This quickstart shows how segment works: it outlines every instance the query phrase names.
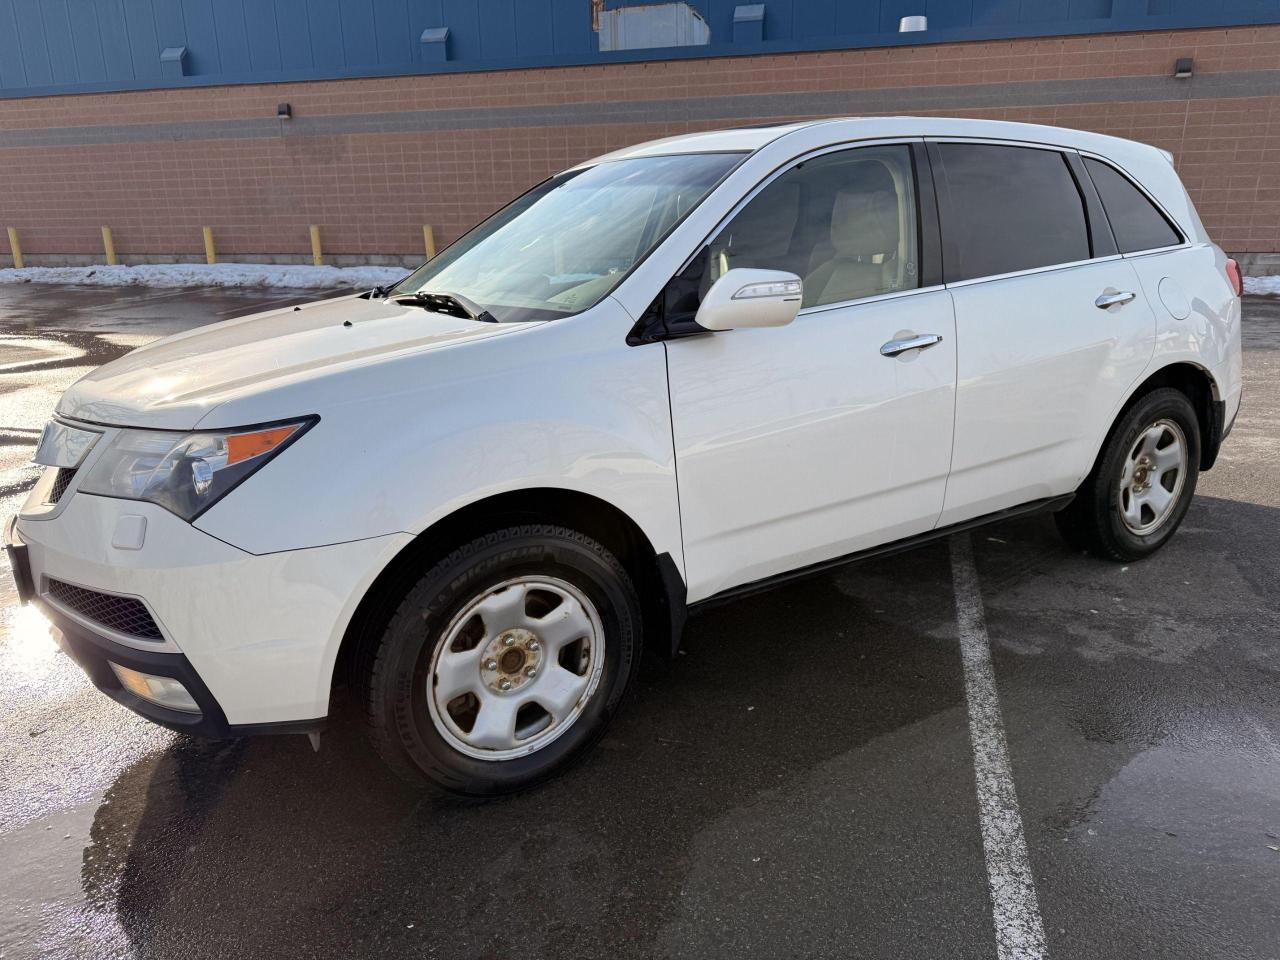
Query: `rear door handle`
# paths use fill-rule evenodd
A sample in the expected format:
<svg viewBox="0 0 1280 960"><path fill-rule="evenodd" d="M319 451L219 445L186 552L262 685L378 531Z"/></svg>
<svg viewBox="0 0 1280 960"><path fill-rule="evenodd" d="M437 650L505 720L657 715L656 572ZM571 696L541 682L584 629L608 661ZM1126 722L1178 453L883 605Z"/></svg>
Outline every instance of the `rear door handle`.
<svg viewBox="0 0 1280 960"><path fill-rule="evenodd" d="M891 340L882 345L880 349L881 356L893 357L910 350L928 348L942 341L944 337L936 334L924 334L902 339Z"/></svg>
<svg viewBox="0 0 1280 960"><path fill-rule="evenodd" d="M1125 304L1135 299L1136 295L1134 292L1126 291L1120 291L1111 293L1104 293L1098 296L1095 301L1095 306L1101 309L1105 309L1112 306Z"/></svg>

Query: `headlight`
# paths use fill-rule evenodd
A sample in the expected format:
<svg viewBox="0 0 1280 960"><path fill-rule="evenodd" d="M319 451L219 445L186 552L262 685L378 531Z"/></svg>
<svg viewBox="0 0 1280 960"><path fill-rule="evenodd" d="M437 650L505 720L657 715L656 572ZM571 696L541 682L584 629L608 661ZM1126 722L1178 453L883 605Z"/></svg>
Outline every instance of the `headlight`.
<svg viewBox="0 0 1280 960"><path fill-rule="evenodd" d="M95 461L79 488L79 492L155 503L191 522L304 433L318 420L314 418L236 430L183 433L148 430L121 430Z"/></svg>

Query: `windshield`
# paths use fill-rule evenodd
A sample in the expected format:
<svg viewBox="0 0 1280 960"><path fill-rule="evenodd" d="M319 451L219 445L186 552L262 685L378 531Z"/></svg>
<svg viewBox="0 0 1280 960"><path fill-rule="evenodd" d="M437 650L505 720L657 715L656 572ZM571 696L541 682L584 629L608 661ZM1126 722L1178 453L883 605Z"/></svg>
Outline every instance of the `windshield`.
<svg viewBox="0 0 1280 960"><path fill-rule="evenodd" d="M587 169L559 174L525 194L478 226L392 289L392 297L421 293L461 295L488 311L495 319L506 322L551 319L585 310L602 300L710 190L740 158L742 154L687 154L606 161Z"/></svg>

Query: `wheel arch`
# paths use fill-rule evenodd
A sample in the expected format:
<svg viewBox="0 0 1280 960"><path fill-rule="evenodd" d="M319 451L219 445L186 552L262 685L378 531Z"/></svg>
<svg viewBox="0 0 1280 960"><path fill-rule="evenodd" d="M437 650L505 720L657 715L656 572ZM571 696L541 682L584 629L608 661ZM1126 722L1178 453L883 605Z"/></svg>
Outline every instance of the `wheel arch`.
<svg viewBox="0 0 1280 960"><path fill-rule="evenodd" d="M423 573L458 546L488 532L521 523L549 523L565 526L596 539L617 556L631 576L641 600L646 653L656 654L662 663L670 660L679 644L686 614L686 586L675 559L668 553L659 553L638 523L618 507L594 495L566 488L538 487L502 492L474 501L435 521L405 546L376 577L359 602L345 630L335 661L332 680L334 686L357 679L367 672L375 646L392 615L395 603Z"/></svg>
<svg viewBox="0 0 1280 960"><path fill-rule="evenodd" d="M1095 457L1095 464L1105 448L1107 441L1124 415L1143 397L1156 389L1167 387L1176 389L1185 394L1195 410L1201 434L1200 471L1207 471L1214 465L1221 442L1224 416L1224 403L1219 386L1211 371L1200 364L1185 360L1177 360L1155 370L1137 384L1113 416Z"/></svg>

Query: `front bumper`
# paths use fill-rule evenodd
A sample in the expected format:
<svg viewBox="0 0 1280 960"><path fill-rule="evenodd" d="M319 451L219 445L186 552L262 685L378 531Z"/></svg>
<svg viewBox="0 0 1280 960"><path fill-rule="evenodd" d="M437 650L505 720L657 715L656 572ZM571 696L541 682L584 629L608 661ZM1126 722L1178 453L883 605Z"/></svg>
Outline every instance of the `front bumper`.
<svg viewBox="0 0 1280 960"><path fill-rule="evenodd" d="M223 738L272 733L304 733L322 729L324 717L301 721L252 724L230 724L217 700L184 654L144 651L129 647L87 629L78 623L46 607L46 613L60 633L58 641L62 649L78 663L98 689L126 708L160 725L179 732L214 738ZM186 688L201 709L198 714L169 709L146 700L124 688L110 666L110 662L148 674L176 679Z"/></svg>
<svg viewBox="0 0 1280 960"><path fill-rule="evenodd" d="M374 578L411 538L401 535L259 556L247 553L202 532L155 505L76 493L53 519L18 518L7 527L5 539L21 594L33 600L63 634L62 645L102 691L130 709L166 727L209 736L237 736L250 733L316 730L327 714L333 667L347 624ZM81 611L70 609L50 593L50 580L144 603L163 636L151 639L123 635ZM122 687L108 663L177 680L185 686L200 708L199 716L154 705ZM116 548L112 537L123 519L145 517L145 541L140 547Z"/></svg>

